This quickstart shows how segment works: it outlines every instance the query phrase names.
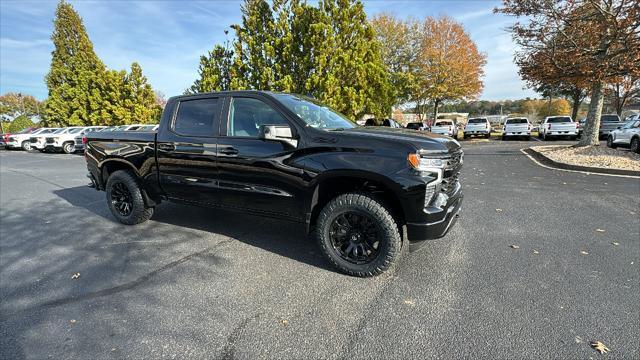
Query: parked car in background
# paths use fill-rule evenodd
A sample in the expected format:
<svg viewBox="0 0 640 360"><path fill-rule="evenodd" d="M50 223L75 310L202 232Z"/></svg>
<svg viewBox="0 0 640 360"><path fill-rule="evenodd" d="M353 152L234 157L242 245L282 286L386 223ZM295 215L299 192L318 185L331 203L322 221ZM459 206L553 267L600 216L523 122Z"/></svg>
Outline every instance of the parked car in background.
<svg viewBox="0 0 640 360"><path fill-rule="evenodd" d="M62 151L68 154L71 154L75 152L75 142L74 138L83 132L87 127L69 127L66 131L56 135L51 136L46 138L45 150L53 151L58 152Z"/></svg>
<svg viewBox="0 0 640 360"><path fill-rule="evenodd" d="M462 164L463 150L455 140L423 133L387 127L361 127L316 100L297 95L256 91L234 91L173 97L166 104L158 132L117 131L88 133L85 146L88 175L96 189L106 191L106 204L118 221L131 226L149 220L159 202L168 200L302 222L307 230L313 229L322 253L340 271L356 276L373 276L383 273L400 260L402 245L414 249L426 240L445 236L455 221L462 202L462 191L458 179Z"/></svg>
<svg viewBox="0 0 640 360"><path fill-rule="evenodd" d="M599 136L602 140L602 138L606 138L612 130L614 130L623 125L620 117L616 114L602 114L600 121Z"/></svg>
<svg viewBox="0 0 640 360"><path fill-rule="evenodd" d="M504 126L502 130L502 140L506 140L508 138L518 137L523 138L530 141L532 126L527 117L518 117L516 118L507 118L505 121Z"/></svg>
<svg viewBox="0 0 640 360"><path fill-rule="evenodd" d="M32 134L29 139L31 148L33 150L37 150L43 152L53 150L53 138L57 136L61 135L67 132L70 128L59 128L52 131L48 133Z"/></svg>
<svg viewBox="0 0 640 360"><path fill-rule="evenodd" d="M74 152L81 151L85 150L84 149L84 145L83 140L84 136L90 132L101 131L102 131L108 128L105 126L91 126L93 127L88 127L84 129L74 137Z"/></svg>
<svg viewBox="0 0 640 360"><path fill-rule="evenodd" d="M578 128L577 123L572 120L570 116L547 116L539 128L539 137L543 140L548 140L554 137L564 137L572 139L576 139L578 135Z"/></svg>
<svg viewBox="0 0 640 360"><path fill-rule="evenodd" d="M434 124L430 127L430 132L438 134L446 135L452 137L457 137L457 128L453 121L444 119L442 120L436 120Z"/></svg>
<svg viewBox="0 0 640 360"><path fill-rule="evenodd" d="M411 122L406 125L407 130L408 129L417 130L424 130L424 124L421 122Z"/></svg>
<svg viewBox="0 0 640 360"><path fill-rule="evenodd" d="M619 146L624 147L629 147L631 151L636 153L640 153L640 119L636 120L627 121L624 126L621 127L610 132L607 138L607 146L611 148L615 148Z"/></svg>
<svg viewBox="0 0 640 360"><path fill-rule="evenodd" d="M44 134L52 132L56 130L55 128L27 128L17 133L8 135L6 143L6 149L17 149L30 150L31 146L29 140L31 136L40 134Z"/></svg>
<svg viewBox="0 0 640 360"><path fill-rule="evenodd" d="M586 118L584 118L578 122L577 121L577 125L578 137L581 137L584 131L584 130L586 123Z"/></svg>
<svg viewBox="0 0 640 360"><path fill-rule="evenodd" d="M490 138L491 128L490 122L485 118L479 117L481 118L472 118L468 119L467 123L464 128L463 132L463 136L465 139L469 137L476 136L482 136L486 138Z"/></svg>

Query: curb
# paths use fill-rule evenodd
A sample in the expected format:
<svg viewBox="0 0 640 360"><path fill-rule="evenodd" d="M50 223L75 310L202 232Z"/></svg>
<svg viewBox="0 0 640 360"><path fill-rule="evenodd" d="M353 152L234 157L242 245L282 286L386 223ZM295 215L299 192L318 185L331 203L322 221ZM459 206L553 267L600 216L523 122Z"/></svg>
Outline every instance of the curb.
<svg viewBox="0 0 640 360"><path fill-rule="evenodd" d="M617 169L612 169L575 165L562 163L555 161L536 151L530 148L526 148L521 150L542 164L552 168L563 170L586 172L595 174L616 175L640 177L640 171Z"/></svg>

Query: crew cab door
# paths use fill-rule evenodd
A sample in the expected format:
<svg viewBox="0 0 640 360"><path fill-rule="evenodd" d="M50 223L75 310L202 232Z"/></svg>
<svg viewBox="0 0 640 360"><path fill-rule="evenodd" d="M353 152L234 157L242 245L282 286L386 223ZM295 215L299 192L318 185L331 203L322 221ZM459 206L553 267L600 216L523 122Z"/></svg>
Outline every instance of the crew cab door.
<svg viewBox="0 0 640 360"><path fill-rule="evenodd" d="M301 178L303 174L302 170L288 165L288 161L296 149L295 145L273 140L259 139L259 125L287 125L294 131L294 127L278 109L267 99L260 96L227 97L218 143L218 157L220 200L222 206L268 215L299 219L303 216L300 210Z"/></svg>
<svg viewBox="0 0 640 360"><path fill-rule="evenodd" d="M190 97L183 100L177 100L172 109L165 109L169 114L163 116L163 125L158 131L156 147L156 154L160 185L164 193L170 198L196 203L207 204L217 203L217 175L216 154L222 98L208 95L204 95L200 97Z"/></svg>

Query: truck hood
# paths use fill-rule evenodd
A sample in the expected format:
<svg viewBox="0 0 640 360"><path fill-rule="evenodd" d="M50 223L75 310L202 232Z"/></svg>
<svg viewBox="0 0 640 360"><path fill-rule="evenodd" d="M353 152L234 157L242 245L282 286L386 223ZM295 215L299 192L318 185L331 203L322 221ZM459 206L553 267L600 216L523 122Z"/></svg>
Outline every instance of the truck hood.
<svg viewBox="0 0 640 360"><path fill-rule="evenodd" d="M453 152L460 149L460 145L456 140L440 135L428 132L420 132L415 130L398 128L366 126L343 130L341 133L364 138L371 138L382 139L391 141L408 143L416 147L416 149Z"/></svg>

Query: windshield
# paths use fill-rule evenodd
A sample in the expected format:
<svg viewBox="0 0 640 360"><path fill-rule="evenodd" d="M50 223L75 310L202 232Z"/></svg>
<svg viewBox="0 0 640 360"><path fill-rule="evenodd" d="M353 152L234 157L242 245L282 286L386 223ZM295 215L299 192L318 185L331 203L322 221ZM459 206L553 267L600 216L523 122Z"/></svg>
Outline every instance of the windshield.
<svg viewBox="0 0 640 360"><path fill-rule="evenodd" d="M76 128L69 130L69 132L67 133L73 134L81 132L84 129L82 128Z"/></svg>
<svg viewBox="0 0 640 360"><path fill-rule="evenodd" d="M301 95L283 94L274 94L275 97L286 107L294 113L309 126L320 129L329 130L346 129L358 127L355 123L345 117L341 114L331 109L327 106L313 99Z"/></svg>
<svg viewBox="0 0 640 360"><path fill-rule="evenodd" d="M51 134L59 134L64 133L68 130L65 128L60 128L62 129L58 129Z"/></svg>
<svg viewBox="0 0 640 360"><path fill-rule="evenodd" d="M506 120L506 124L526 124L528 123L527 119L523 118L518 118L514 119L508 119Z"/></svg>
<svg viewBox="0 0 640 360"><path fill-rule="evenodd" d="M570 117L553 117L548 119L547 123L570 123L572 122Z"/></svg>
<svg viewBox="0 0 640 360"><path fill-rule="evenodd" d="M469 119L468 122L469 124L473 124L486 123L487 121L486 119L482 118L471 118L473 119Z"/></svg>
<svg viewBox="0 0 640 360"><path fill-rule="evenodd" d="M619 122L621 121L619 117L616 115L602 115L601 117L601 121L604 122Z"/></svg>

